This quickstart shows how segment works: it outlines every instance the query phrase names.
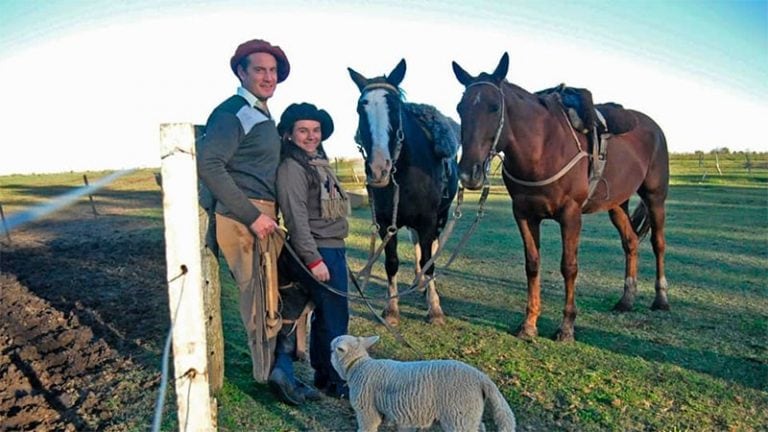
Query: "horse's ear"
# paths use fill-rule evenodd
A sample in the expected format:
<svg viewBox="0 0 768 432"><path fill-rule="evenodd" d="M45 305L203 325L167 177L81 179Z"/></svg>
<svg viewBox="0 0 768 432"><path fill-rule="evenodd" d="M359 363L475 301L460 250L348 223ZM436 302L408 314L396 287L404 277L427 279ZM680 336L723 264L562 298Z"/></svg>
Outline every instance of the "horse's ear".
<svg viewBox="0 0 768 432"><path fill-rule="evenodd" d="M459 82L466 87L475 79L467 72L457 63L453 60L452 65L454 73Z"/></svg>
<svg viewBox="0 0 768 432"><path fill-rule="evenodd" d="M362 92L363 88L367 85L368 81L364 76L359 73L348 67L348 71L353 82L357 85L358 89Z"/></svg>
<svg viewBox="0 0 768 432"><path fill-rule="evenodd" d="M388 83L398 88L404 77L406 69L406 64L405 59L401 59L401 60L393 70L389 74L386 79Z"/></svg>
<svg viewBox="0 0 768 432"><path fill-rule="evenodd" d="M508 72L509 62L509 57L507 51L502 56L498 65L492 75L493 79L499 82L503 80L506 76Z"/></svg>
<svg viewBox="0 0 768 432"><path fill-rule="evenodd" d="M361 342L364 347L366 350L375 343L379 340L379 336L368 336L370 337L361 338Z"/></svg>

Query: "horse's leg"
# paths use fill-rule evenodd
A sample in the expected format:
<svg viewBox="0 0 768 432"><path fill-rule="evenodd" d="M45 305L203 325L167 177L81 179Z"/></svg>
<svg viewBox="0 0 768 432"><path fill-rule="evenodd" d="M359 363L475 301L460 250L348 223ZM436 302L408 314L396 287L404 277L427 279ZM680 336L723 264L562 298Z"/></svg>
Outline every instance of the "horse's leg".
<svg viewBox="0 0 768 432"><path fill-rule="evenodd" d="M409 228L409 237L412 242L414 247L415 267L415 276L418 276L421 272L422 267L421 265L422 255L422 251L420 243L419 238L418 232L413 228ZM424 293L426 287L420 287L419 290L420 292ZM421 283L423 280L423 276L422 279L417 282Z"/></svg>
<svg viewBox="0 0 768 432"><path fill-rule="evenodd" d="M427 320L432 324L441 325L445 324L445 316L440 305L440 300L437 292L435 279L431 279L426 287L426 298L428 310ZM423 254L420 267L423 267L431 258L435 252L438 242L434 235L431 236L425 235L425 241L421 242L421 249L427 252ZM425 278L430 278L434 273L435 266L433 264L425 273ZM434 240L429 241L430 237Z"/></svg>
<svg viewBox="0 0 768 432"><path fill-rule="evenodd" d="M399 266L399 260L397 254L397 234L394 234L385 247L385 267L388 283L388 300L384 310L382 316L389 324L394 326L399 324L400 315L399 312L399 301L397 283L397 273Z"/></svg>
<svg viewBox="0 0 768 432"><path fill-rule="evenodd" d="M531 339L537 336L537 320L540 314L540 255L539 251L540 239L540 220L529 220L515 214L516 221L523 241L525 256L525 268L527 280L527 289L528 291L526 313L525 319L514 333L518 337L525 339Z"/></svg>
<svg viewBox="0 0 768 432"><path fill-rule="evenodd" d="M578 205L574 204L564 208L558 218L561 230L562 251L561 262L561 273L564 281L565 295L565 306L563 312L563 319L559 328L553 338L558 341L574 341L574 324L577 313L575 302L575 283L578 272L578 249L582 224L581 209Z"/></svg>
<svg viewBox="0 0 768 432"><path fill-rule="evenodd" d="M664 231L665 219L665 213L664 198L659 199L653 196L649 196L646 202L646 206L649 212L651 227L651 241L656 260L656 269L655 298L651 306L651 310L670 310L667 295L668 286L665 274L665 263L664 261L666 244Z"/></svg>
<svg viewBox="0 0 768 432"><path fill-rule="evenodd" d="M625 274L623 295L621 299L614 305L613 310L621 312L632 311L637 290L638 241L638 237L634 231L631 224L628 206L630 201L626 201L618 207L614 208L609 211L610 220L618 231L622 242L622 246L625 254Z"/></svg>

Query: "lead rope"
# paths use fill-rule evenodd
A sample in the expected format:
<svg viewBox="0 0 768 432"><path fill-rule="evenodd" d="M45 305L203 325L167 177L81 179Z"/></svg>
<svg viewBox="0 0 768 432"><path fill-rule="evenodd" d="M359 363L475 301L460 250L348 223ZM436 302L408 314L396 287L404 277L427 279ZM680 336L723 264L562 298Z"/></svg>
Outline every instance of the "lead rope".
<svg viewBox="0 0 768 432"><path fill-rule="evenodd" d="M415 352L420 358L424 358L423 354L408 342L401 333L388 323L376 312L368 299L364 294L360 286L357 282L351 269L347 266L348 275L359 294L359 298L363 300L363 302L380 323L382 323L395 338L397 340ZM348 299L352 297L346 292L340 291L329 285L316 279L309 269L303 263L299 256L291 246L283 227L280 227L279 233L283 238L284 242L284 246L289 253L302 270L306 274L323 288L334 294Z"/></svg>
<svg viewBox="0 0 768 432"><path fill-rule="evenodd" d="M436 272L422 282L421 279L429 268L433 266L437 258L443 250L455 222L463 216L460 209L463 198L464 188L460 187L458 195L458 202L456 210L454 212L454 219L448 222L451 225L450 230L447 225L436 252L426 264L409 288L399 293L398 296L403 296L424 286L438 277ZM446 263L441 270L447 270L464 247L467 242L478 226L480 221L485 216L485 204L489 194L490 184L486 179L483 186L478 204L477 214L475 219L462 237Z"/></svg>

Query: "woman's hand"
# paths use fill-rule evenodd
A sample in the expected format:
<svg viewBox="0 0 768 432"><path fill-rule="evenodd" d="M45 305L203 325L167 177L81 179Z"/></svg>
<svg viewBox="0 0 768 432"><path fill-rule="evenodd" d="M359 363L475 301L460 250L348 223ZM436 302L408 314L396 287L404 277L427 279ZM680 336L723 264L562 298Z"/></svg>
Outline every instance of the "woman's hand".
<svg viewBox="0 0 768 432"><path fill-rule="evenodd" d="M330 278L330 274L328 268L325 263L321 261L318 265L314 266L311 270L314 277L318 280L322 282L327 282Z"/></svg>

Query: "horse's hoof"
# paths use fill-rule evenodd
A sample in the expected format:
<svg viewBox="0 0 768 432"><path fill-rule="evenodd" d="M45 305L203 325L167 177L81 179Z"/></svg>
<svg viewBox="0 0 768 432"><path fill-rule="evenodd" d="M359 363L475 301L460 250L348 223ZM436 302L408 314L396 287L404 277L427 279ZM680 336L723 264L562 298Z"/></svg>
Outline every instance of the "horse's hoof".
<svg viewBox="0 0 768 432"><path fill-rule="evenodd" d="M557 330L557 331L553 336L553 340L557 341L558 342L574 342L574 334L572 329L568 331L564 331L562 328Z"/></svg>
<svg viewBox="0 0 768 432"><path fill-rule="evenodd" d="M666 301L655 300L651 306L651 310L654 310L669 311L670 309L669 303Z"/></svg>
<svg viewBox="0 0 768 432"><path fill-rule="evenodd" d="M427 320L430 324L434 325L441 326L445 325L445 317L442 313L438 315L428 315Z"/></svg>
<svg viewBox="0 0 768 432"><path fill-rule="evenodd" d="M619 301L613 308L612 310L616 312L629 312L633 310L633 305L623 301Z"/></svg>
<svg viewBox="0 0 768 432"><path fill-rule="evenodd" d="M395 326L399 325L400 318L399 314L400 313L396 311L384 310L382 314L382 318L391 326Z"/></svg>
<svg viewBox="0 0 768 432"><path fill-rule="evenodd" d="M538 332L536 328L531 328L521 325L518 329L513 332L514 335L519 338L525 340L530 341L538 336Z"/></svg>

